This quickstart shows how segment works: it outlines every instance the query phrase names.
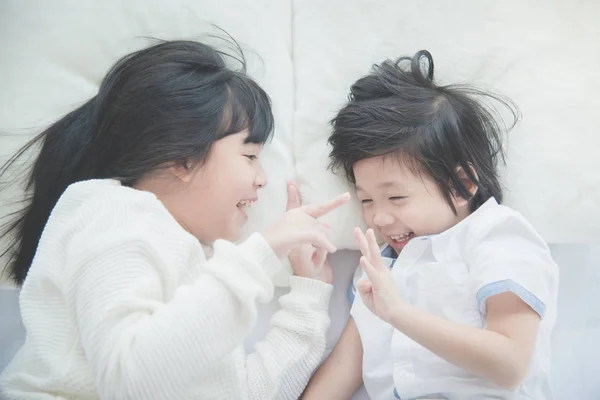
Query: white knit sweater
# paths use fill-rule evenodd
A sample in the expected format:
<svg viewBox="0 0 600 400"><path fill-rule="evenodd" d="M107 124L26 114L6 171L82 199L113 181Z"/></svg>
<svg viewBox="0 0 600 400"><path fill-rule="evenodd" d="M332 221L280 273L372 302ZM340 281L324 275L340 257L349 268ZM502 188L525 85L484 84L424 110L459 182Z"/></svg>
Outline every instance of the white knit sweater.
<svg viewBox="0 0 600 400"><path fill-rule="evenodd" d="M1 394L11 399L223 399L297 399L323 355L329 319L327 312L332 286L318 281L296 277L290 279L291 292L280 299L281 310L273 316L269 333L253 354L246 355L241 344L255 323L257 312L256 303L269 301L274 291L270 276L282 266L261 235L255 234L239 246L225 241L215 241L213 257L207 261L201 244L179 225L154 195L122 186L113 180L96 180L77 183L69 187L57 204L44 231L34 260L21 292L20 305L27 336L25 343L0 378Z"/></svg>

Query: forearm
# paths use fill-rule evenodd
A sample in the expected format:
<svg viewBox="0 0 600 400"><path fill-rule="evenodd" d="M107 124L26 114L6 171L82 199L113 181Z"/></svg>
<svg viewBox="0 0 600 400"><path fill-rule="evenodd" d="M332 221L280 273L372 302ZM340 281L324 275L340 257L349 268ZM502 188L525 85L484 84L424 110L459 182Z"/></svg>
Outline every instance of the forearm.
<svg viewBox="0 0 600 400"><path fill-rule="evenodd" d="M341 400L350 399L362 383L362 358L363 350L358 331L352 317L350 317L349 321L333 351L311 380L302 397L302 400Z"/></svg>
<svg viewBox="0 0 600 400"><path fill-rule="evenodd" d="M472 373L486 378L500 386L513 389L520 383L527 372L529 361L529 355L525 352L520 351L518 344L510 338L497 332L461 325L406 304L402 304L392 318L391 324L397 329L421 345L447 361Z"/></svg>
<svg viewBox="0 0 600 400"><path fill-rule="evenodd" d="M326 345L326 334L330 321L328 313L329 302L333 286L316 280L299 277L290 277L291 292L280 299L281 309L272 317L271 328L264 340L256 346L257 351L247 357L246 371L249 399L298 399L314 371L322 360Z"/></svg>
<svg viewBox="0 0 600 400"><path fill-rule="evenodd" d="M214 257L203 266L200 276L191 284L178 286L172 298L164 301L161 275L170 277L161 263L147 257L146 243L122 243L82 264L73 278L73 288L68 299L76 313L80 338L102 397L113 398L121 393L129 393L130 397L151 399L168 397L166 391L173 395L184 395L195 383L199 375L211 369L213 365L241 344L255 322L257 310L256 300L268 299L272 292L272 285L261 264L266 263L268 268L275 269L279 261L273 256L257 258L243 255L254 251L257 255L268 249L258 236L239 246L224 242L216 248ZM157 375L174 386L161 385L161 380L151 379ZM181 392L173 392L175 386Z"/></svg>

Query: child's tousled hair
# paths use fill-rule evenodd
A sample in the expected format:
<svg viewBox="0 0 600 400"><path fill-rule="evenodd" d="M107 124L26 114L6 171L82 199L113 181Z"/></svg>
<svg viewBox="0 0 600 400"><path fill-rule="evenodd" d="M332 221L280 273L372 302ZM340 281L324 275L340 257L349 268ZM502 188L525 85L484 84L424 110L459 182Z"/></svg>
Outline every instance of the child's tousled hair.
<svg viewBox="0 0 600 400"><path fill-rule="evenodd" d="M70 184L81 180L112 178L120 180L123 185L132 186L144 176L162 167L178 164L190 169L204 161L213 143L220 138L248 129L247 142L262 144L268 141L272 135L274 122L269 96L246 73L245 59L239 45L232 39L223 39L239 52L239 56L226 54L206 44L193 41L165 41L133 53L119 60L104 78L96 95L85 103L56 122L28 143L0 168L0 176L5 176L11 166L29 150L39 145L41 149L28 176L26 187L30 194L23 209L17 212L13 220L4 225L0 238L9 238L9 246L1 253L8 256L8 270L15 283L22 284L32 262L41 234L53 208L63 192ZM236 60L242 66L235 70L226 65L226 58Z"/></svg>
<svg viewBox="0 0 600 400"><path fill-rule="evenodd" d="M500 127L495 117L495 109L489 107L478 98L494 100L508 109L513 118L512 128L519 119L518 109L510 101L471 87L457 85L437 86L434 80L434 66L431 54L423 49L413 57L401 57L395 62L388 60L374 66L370 74L361 78L352 85L348 102L332 121L333 131L329 139L332 149L330 153L330 169L336 171L341 169L351 183L356 183L353 171L354 164L363 159L385 155L396 156L418 174L424 173L434 180L450 207L456 212L452 201L454 193L470 201L471 211L475 210L489 198L494 197L498 202L502 202L502 191L497 169L497 161L504 161ZM479 188L473 197L459 177L458 167L462 167L468 177ZM424 69L422 64L423 58L427 64Z"/></svg>

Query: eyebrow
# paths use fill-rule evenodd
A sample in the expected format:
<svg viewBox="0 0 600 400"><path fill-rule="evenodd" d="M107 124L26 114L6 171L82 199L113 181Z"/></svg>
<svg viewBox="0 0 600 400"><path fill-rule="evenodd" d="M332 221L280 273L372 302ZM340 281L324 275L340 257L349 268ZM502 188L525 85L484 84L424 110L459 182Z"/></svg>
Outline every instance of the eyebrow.
<svg viewBox="0 0 600 400"><path fill-rule="evenodd" d="M386 188L395 187L400 189L404 188L400 185L398 185L396 181L385 181L379 184L378 183L378 188ZM365 192L366 191L359 186L360 185L355 185L356 190Z"/></svg>

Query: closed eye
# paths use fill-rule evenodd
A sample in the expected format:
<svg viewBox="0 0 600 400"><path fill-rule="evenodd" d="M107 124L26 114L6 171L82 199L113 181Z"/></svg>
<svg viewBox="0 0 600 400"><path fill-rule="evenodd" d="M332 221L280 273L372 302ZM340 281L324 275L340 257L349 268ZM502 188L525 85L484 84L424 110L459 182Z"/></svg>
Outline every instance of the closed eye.
<svg viewBox="0 0 600 400"><path fill-rule="evenodd" d="M363 204L367 204L372 203L372 200L370 199L363 199L365 200L361 200L362 205Z"/></svg>
<svg viewBox="0 0 600 400"><path fill-rule="evenodd" d="M394 196L389 198L391 201L400 200L407 198L407 196Z"/></svg>
<svg viewBox="0 0 600 400"><path fill-rule="evenodd" d="M251 160L252 160L252 161L257 159L257 156L253 155L243 155L246 157Z"/></svg>

